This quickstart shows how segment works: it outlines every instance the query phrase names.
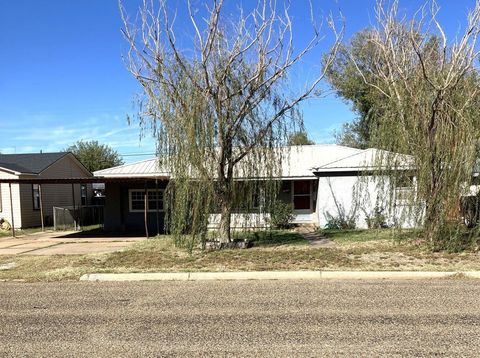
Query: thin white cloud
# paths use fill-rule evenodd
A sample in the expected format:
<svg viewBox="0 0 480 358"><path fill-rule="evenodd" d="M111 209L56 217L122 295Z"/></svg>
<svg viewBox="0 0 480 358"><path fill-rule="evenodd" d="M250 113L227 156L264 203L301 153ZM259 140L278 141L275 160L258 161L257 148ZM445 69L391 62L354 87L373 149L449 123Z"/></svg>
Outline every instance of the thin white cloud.
<svg viewBox="0 0 480 358"><path fill-rule="evenodd" d="M57 116L43 114L29 115L28 119L22 117L16 123L1 121L0 141L3 146L0 151L6 153L38 152L42 150L46 152L59 151L80 140L97 140L110 146L121 153L138 152L155 152L155 140L149 134L147 130L142 138L139 126L135 123L128 126L125 115L102 113L82 119L65 121Z"/></svg>

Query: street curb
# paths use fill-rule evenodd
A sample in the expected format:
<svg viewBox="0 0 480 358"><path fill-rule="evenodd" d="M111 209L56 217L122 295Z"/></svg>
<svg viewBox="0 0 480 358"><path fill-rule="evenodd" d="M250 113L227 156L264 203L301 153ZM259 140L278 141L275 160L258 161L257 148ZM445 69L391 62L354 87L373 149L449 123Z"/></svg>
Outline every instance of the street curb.
<svg viewBox="0 0 480 358"><path fill-rule="evenodd" d="M480 278L480 271L473 271L457 272L451 271L447 272L427 271L239 271L235 272L183 272L161 273L95 273L82 275L79 281L112 281L116 282L123 281L193 281L216 280L286 280L290 279L303 280L359 280L382 279L426 279L445 278L458 276L462 276L470 278Z"/></svg>

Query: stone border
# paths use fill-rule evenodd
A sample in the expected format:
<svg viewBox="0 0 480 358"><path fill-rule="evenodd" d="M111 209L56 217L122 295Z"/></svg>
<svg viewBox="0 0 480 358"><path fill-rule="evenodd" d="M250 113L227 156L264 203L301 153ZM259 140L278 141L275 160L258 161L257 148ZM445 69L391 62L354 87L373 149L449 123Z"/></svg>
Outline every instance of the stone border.
<svg viewBox="0 0 480 358"><path fill-rule="evenodd" d="M359 280L382 279L430 279L455 277L480 278L480 271L468 271L458 272L450 271L446 272L430 271L242 271L240 272L193 272L137 273L95 273L83 275L80 279L82 281L192 281L215 280L284 280L288 279L305 280L313 279L330 280Z"/></svg>

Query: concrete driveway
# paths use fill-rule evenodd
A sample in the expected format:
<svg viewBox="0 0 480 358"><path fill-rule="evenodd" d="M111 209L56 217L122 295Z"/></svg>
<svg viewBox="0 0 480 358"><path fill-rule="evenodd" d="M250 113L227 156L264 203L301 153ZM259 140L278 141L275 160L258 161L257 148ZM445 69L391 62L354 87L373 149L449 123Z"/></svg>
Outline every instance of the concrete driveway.
<svg viewBox="0 0 480 358"><path fill-rule="evenodd" d="M59 254L63 255L74 254L107 253L121 250L139 241L145 240L145 237L104 236L97 234L90 236L73 231L69 232L54 232L51 231L47 232L34 234L17 238L10 237L4 238L0 238L0 255L54 255Z"/></svg>

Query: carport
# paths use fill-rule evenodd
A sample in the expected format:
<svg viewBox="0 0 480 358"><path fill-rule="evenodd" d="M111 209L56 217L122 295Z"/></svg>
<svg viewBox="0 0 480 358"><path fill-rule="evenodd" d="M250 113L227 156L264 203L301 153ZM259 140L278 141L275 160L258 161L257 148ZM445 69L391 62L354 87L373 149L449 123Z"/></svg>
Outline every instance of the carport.
<svg viewBox="0 0 480 358"><path fill-rule="evenodd" d="M148 220L148 195L147 188L152 187L158 192L160 183L168 180L169 178L165 176L150 176L148 177L110 177L66 178L10 178L0 179L0 183L8 184L11 216L11 225L12 235L15 239L16 235L14 216L13 199L12 190L12 184L37 184L39 189L39 193L41 224L42 232L45 228L43 210L44 212L44 199L42 195L42 186L52 184L72 184L72 192L74 192L73 188L74 184L91 184L95 183L114 184L122 184L140 186L144 188L144 196L143 194L144 206L143 221L145 232L145 236L149 239ZM159 233L160 211L157 206L156 213L156 220L157 234ZM76 206L75 199L73 196L74 207ZM107 196L106 200L109 200Z"/></svg>

